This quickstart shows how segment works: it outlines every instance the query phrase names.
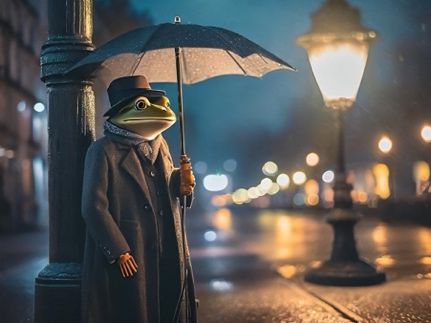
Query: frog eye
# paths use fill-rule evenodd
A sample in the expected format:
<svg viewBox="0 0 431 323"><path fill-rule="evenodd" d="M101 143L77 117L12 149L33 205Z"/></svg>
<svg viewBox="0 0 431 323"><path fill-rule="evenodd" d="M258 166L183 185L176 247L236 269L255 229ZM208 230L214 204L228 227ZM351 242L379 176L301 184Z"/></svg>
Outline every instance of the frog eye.
<svg viewBox="0 0 431 323"><path fill-rule="evenodd" d="M167 108L170 108L171 106L169 101L168 100L165 104L166 109Z"/></svg>
<svg viewBox="0 0 431 323"><path fill-rule="evenodd" d="M147 108L150 104L148 100L144 99L140 99L135 102L135 106L136 110L141 111Z"/></svg>

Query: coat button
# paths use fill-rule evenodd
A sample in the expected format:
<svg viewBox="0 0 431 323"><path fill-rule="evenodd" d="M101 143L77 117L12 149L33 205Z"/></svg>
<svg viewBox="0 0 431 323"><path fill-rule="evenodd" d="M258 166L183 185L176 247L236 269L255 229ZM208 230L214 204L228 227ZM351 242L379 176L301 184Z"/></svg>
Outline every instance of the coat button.
<svg viewBox="0 0 431 323"><path fill-rule="evenodd" d="M144 207L145 210L150 210L150 206L147 204L145 204Z"/></svg>
<svg viewBox="0 0 431 323"><path fill-rule="evenodd" d="M150 176L153 177L155 177L156 174L154 170L151 170L150 172Z"/></svg>
<svg viewBox="0 0 431 323"><path fill-rule="evenodd" d="M159 212L159 216L163 216L164 213L163 210L160 210Z"/></svg>

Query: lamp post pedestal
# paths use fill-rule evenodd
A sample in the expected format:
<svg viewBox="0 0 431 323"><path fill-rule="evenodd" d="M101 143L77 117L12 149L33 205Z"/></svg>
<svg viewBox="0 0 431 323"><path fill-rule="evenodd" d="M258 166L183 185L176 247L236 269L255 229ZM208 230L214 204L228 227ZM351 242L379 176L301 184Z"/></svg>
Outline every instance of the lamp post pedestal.
<svg viewBox="0 0 431 323"><path fill-rule="evenodd" d="M334 186L334 208L327 218L327 222L332 226L334 233L334 237L330 259L322 263L319 267L309 270L305 275L305 280L312 283L325 285L348 286L360 286L378 284L385 281L385 274L376 270L373 266L360 259L356 246L354 234L354 227L359 218L353 209L353 201L351 196L352 186L347 182L346 177L344 155L344 126L343 111L338 108L337 113L338 145L336 178Z"/></svg>
<svg viewBox="0 0 431 323"><path fill-rule="evenodd" d="M385 274L376 270L373 266L360 259L357 250L354 235L354 227L359 218L353 210L343 209L334 209L332 213L327 218L327 222L332 226L334 233L334 237L330 259L323 262L319 267L309 270L305 276L305 280L309 282L324 285L347 286L361 286L378 284L385 282Z"/></svg>

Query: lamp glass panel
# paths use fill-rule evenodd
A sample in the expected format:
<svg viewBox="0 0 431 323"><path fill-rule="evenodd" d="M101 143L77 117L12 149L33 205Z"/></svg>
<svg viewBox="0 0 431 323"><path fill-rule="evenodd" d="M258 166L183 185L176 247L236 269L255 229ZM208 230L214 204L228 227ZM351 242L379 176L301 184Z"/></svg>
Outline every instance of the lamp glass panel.
<svg viewBox="0 0 431 323"><path fill-rule="evenodd" d="M339 43L337 44L326 44L317 46L309 49L309 58L313 73L320 89L325 102L327 106L335 107L337 101L353 102L355 101L367 61L368 53L368 45L363 43Z"/></svg>

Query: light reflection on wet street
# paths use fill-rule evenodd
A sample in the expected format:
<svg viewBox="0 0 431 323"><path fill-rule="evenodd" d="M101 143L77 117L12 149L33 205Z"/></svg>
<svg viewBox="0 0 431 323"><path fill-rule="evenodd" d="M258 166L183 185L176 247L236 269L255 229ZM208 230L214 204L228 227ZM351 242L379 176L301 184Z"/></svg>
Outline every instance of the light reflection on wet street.
<svg viewBox="0 0 431 323"><path fill-rule="evenodd" d="M413 312L413 322L431 321L431 314L426 310L431 299L431 229L413 224L388 224L373 218L363 218L356 227L356 236L360 255L377 266L385 270L389 282L380 286L357 288L344 288L324 287L303 283L302 276L306 269L315 266L328 257L331 249L332 234L330 226L325 223L323 214L315 215L296 212L272 211L233 213L227 209L222 209L198 218L197 214L189 215L189 238L192 248L192 257L200 302L200 314L204 322L296 322L343 322L348 317L347 322L376 314L371 304L363 304L364 313L357 309L353 311L349 309L353 305L346 290L359 292L353 298L366 298L369 292L380 294L387 304L394 298L402 303L403 288L407 290L417 285L418 295L408 295L410 299L414 296L419 300L413 304L406 303L406 308L391 309L393 315L401 315L400 311ZM335 295L340 308L333 305L331 300ZM385 312L380 310L383 319L389 319ZM341 307L343 297L347 302ZM397 290L396 296L391 294Z"/></svg>
<svg viewBox="0 0 431 323"><path fill-rule="evenodd" d="M201 323L224 322L231 323L258 322L431 322L431 312L428 307L431 302L431 228L413 224L385 223L373 218L363 218L358 224L356 230L360 255L386 271L389 282L379 286L361 287L327 287L304 283L302 277L306 269L317 265L329 256L332 237L331 228L324 221L323 214L308 214L290 211L243 211L234 213L227 209L220 209L215 212L199 213L194 210L188 216L187 223L198 296L200 300L199 313ZM47 262L47 233L37 232L11 236L0 237L0 305L2 313L0 321L6 323L31 322L34 284L34 278Z"/></svg>

